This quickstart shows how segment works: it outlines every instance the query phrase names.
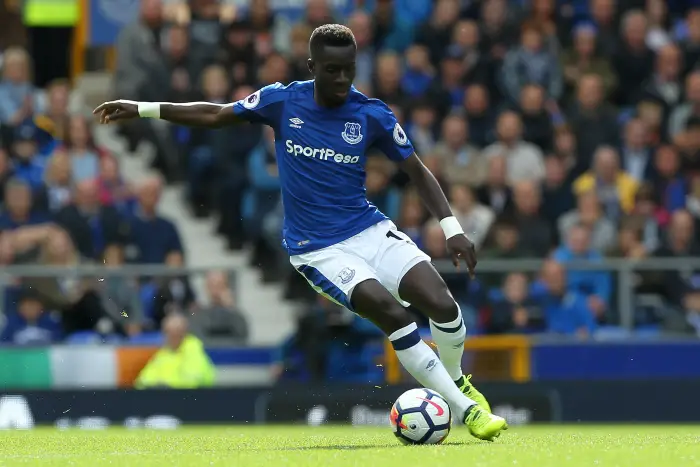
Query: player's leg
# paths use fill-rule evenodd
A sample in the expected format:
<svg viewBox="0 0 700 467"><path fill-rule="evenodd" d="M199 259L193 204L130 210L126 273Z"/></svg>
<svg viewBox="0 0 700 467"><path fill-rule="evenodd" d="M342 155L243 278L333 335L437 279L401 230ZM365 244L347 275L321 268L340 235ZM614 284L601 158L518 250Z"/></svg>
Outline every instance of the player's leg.
<svg viewBox="0 0 700 467"><path fill-rule="evenodd" d="M454 412L461 415L461 419L467 424L472 434L478 438L491 440L499 435L507 426L504 419L493 415L479 407L477 403L465 395L455 384L440 360L431 348L421 338L416 324L411 318L407 310L397 302L394 296L375 279L370 279L356 285L352 291L351 302L354 311L377 325L388 337L402 365L420 384L441 394L447 401Z"/></svg>
<svg viewBox="0 0 700 467"><path fill-rule="evenodd" d="M410 303L430 319L432 337L437 346L441 361L457 386L469 397L474 400L483 408L490 411L490 406L482 394L471 385L469 376L463 376L461 366L466 332L460 309L452 297L445 283L430 262L430 257L423 252L403 233L397 230L393 222L384 222L377 225L376 241L381 243L380 252L373 265L377 270L380 280L395 297L406 306Z"/></svg>
<svg viewBox="0 0 700 467"><path fill-rule="evenodd" d="M399 293L402 299L410 303L429 318L432 337L438 348L439 355L450 375L462 392L475 401L483 408L490 411L490 406L484 395L470 383L471 375L464 375L461 368L464 349L464 343L466 331L460 308L453 298L443 279L430 262L424 261L415 265L404 274L399 283Z"/></svg>

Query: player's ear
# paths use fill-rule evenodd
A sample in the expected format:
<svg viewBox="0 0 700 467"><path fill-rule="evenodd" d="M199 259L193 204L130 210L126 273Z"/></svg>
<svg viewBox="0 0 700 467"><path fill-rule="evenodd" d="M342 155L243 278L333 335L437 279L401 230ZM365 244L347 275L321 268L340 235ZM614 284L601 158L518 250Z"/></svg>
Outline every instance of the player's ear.
<svg viewBox="0 0 700 467"><path fill-rule="evenodd" d="M308 69L312 75L314 74L315 64L314 62L310 57L307 61L307 65Z"/></svg>

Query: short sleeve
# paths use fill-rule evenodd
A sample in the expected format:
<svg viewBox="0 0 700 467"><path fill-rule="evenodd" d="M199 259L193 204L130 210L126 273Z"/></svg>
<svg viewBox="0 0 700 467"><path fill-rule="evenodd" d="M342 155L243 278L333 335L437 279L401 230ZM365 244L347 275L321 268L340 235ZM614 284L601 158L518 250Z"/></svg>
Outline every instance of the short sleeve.
<svg viewBox="0 0 700 467"><path fill-rule="evenodd" d="M251 123L260 123L275 127L281 113L281 104L284 100L285 92L287 88L280 83L275 83L264 87L251 94L245 98L232 104L232 110L238 116Z"/></svg>
<svg viewBox="0 0 700 467"><path fill-rule="evenodd" d="M384 103L378 100L373 100L369 107L374 126L372 129L375 136L372 146L378 149L382 152L391 160L397 162L404 161L414 153L414 149L406 133L400 125L390 108Z"/></svg>

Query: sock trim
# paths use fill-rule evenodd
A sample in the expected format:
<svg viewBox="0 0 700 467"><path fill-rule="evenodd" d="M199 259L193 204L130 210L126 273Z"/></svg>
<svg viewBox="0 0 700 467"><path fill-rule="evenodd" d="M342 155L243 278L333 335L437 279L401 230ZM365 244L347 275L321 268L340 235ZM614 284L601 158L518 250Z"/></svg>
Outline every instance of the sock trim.
<svg viewBox="0 0 700 467"><path fill-rule="evenodd" d="M432 323L433 327L437 330L446 333L456 333L460 331L464 326L464 324L461 315L460 314L459 320L460 318L460 321L458 325L454 327L443 327L433 322Z"/></svg>
<svg viewBox="0 0 700 467"><path fill-rule="evenodd" d="M415 330L417 330L417 324L414 322L402 328L395 331L388 336L389 341L394 341L405 336L409 334Z"/></svg>
<svg viewBox="0 0 700 467"><path fill-rule="evenodd" d="M419 334L416 323L411 323L411 324L391 334L389 338L395 351L399 351L406 350L416 345L421 342L420 334Z"/></svg>

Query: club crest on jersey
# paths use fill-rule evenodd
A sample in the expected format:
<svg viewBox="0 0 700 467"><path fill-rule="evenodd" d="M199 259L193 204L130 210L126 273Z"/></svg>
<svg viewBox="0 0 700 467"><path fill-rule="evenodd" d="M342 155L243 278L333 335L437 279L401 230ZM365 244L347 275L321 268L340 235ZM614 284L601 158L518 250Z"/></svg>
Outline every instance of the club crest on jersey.
<svg viewBox="0 0 700 467"><path fill-rule="evenodd" d="M344 267L340 272L338 276L343 284L347 284L348 283L354 278L355 274L355 270L348 267Z"/></svg>
<svg viewBox="0 0 700 467"><path fill-rule="evenodd" d="M360 143L364 137L361 133L361 126L359 123L347 122L345 124L345 128L341 135L344 140L349 144L354 145Z"/></svg>
<svg viewBox="0 0 700 467"><path fill-rule="evenodd" d="M393 138L396 143L401 146L405 146L408 142L408 138L405 132L401 127L399 123L396 123L393 132Z"/></svg>
<svg viewBox="0 0 700 467"><path fill-rule="evenodd" d="M243 106L248 109L252 109L254 108L259 104L261 95L261 91L259 90L254 93L250 95L243 100Z"/></svg>

